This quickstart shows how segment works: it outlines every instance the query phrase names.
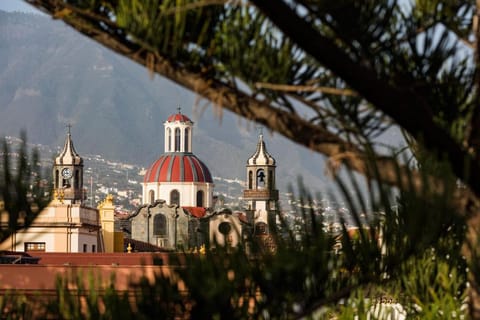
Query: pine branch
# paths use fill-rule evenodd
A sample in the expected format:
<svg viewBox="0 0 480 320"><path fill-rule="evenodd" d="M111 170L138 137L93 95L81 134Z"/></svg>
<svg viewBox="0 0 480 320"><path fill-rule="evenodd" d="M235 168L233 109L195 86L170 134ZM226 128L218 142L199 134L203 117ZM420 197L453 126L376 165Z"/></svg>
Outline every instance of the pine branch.
<svg viewBox="0 0 480 320"><path fill-rule="evenodd" d="M402 127L415 137L420 140L432 151L440 157L447 157L456 175L464 180L476 194L480 196L480 157L472 155L461 147L446 131L434 123L432 109L427 103L428 98L411 89L411 83L406 87L391 86L386 80L378 77L375 71L366 66L353 61L347 54L335 45L333 41L320 34L307 22L303 19L283 1L267 1L251 0L259 9L272 20L283 33L295 41L297 45L338 76L343 79L362 96L393 119Z"/></svg>

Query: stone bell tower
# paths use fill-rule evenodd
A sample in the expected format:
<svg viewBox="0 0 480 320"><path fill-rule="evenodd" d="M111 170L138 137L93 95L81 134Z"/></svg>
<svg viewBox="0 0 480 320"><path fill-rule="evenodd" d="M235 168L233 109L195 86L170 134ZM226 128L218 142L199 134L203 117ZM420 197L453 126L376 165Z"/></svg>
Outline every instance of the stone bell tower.
<svg viewBox="0 0 480 320"><path fill-rule="evenodd" d="M263 140L263 134L260 133L255 153L248 159L246 168L247 178L247 184L244 192L243 197L248 203L247 215L248 221L253 227L253 235L259 236L269 234L275 232L277 207L278 205L278 191L276 188L275 176L276 162L274 158L267 152L265 144Z"/></svg>
<svg viewBox="0 0 480 320"><path fill-rule="evenodd" d="M83 188L83 160L76 151L73 144L70 130L71 126L68 124L68 131L63 150L61 152L55 159L53 170L54 190L55 197L65 203L76 204L74 203L82 204L86 198L86 194Z"/></svg>

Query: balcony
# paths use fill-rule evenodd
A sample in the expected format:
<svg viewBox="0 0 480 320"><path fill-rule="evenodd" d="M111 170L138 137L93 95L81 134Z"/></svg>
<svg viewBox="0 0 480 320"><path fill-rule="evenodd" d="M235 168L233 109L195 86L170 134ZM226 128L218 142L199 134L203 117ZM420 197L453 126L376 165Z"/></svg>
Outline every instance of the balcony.
<svg viewBox="0 0 480 320"><path fill-rule="evenodd" d="M278 200L279 195L278 194L278 190L259 189L256 189L252 190L244 190L244 194L243 195L244 199L262 200L266 200L270 199L274 200Z"/></svg>

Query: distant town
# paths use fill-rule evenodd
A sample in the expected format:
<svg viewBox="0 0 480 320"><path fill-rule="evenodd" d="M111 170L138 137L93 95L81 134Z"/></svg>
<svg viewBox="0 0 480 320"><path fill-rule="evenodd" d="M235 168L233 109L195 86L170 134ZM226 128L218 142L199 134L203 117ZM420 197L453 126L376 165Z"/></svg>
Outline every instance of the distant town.
<svg viewBox="0 0 480 320"><path fill-rule="evenodd" d="M87 190L87 205L95 207L103 201L109 194L114 196L117 215L130 215L142 202L142 182L147 168L134 164L107 159L100 155L94 155L87 153L82 153L84 160L84 186ZM242 196L245 185L245 181L240 178L228 178L213 176L215 187L215 193L222 206L237 210L245 209L247 205ZM333 225L337 225L339 212L347 213L348 211L343 204L332 202L325 199L313 199L314 210L319 214L323 215L325 224L331 229ZM293 208L306 207L297 200L293 199L291 193L280 190L279 197L281 212L287 223L291 225L301 224L302 220ZM44 171L43 175L50 182L54 158L60 151L63 146L52 147L40 144L32 144L28 144L29 151L38 150L41 160L40 164ZM13 136L5 136L6 141L10 148L11 155L14 159L22 139Z"/></svg>

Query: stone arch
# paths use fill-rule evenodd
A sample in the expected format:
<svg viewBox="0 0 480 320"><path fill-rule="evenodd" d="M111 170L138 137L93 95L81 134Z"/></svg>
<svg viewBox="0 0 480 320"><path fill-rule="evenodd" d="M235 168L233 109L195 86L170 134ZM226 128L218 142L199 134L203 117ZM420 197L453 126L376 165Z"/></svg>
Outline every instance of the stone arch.
<svg viewBox="0 0 480 320"><path fill-rule="evenodd" d="M170 192L170 205L180 205L180 194L178 190L175 189Z"/></svg>
<svg viewBox="0 0 480 320"><path fill-rule="evenodd" d="M204 192L202 190L198 190L200 191L197 191L196 198L196 206L199 207L204 207Z"/></svg>
<svg viewBox="0 0 480 320"><path fill-rule="evenodd" d="M266 178L265 174L265 170L262 168L261 168L257 170L256 175L257 181L256 179L256 184L257 188L264 188L266 184L265 178Z"/></svg>
<svg viewBox="0 0 480 320"><path fill-rule="evenodd" d="M172 150L172 137L171 128L167 128L167 152L171 152Z"/></svg>
<svg viewBox="0 0 480 320"><path fill-rule="evenodd" d="M167 220L164 214L160 213L154 216L153 227L153 234L154 236L165 237L167 236Z"/></svg>
<svg viewBox="0 0 480 320"><path fill-rule="evenodd" d="M180 128L176 127L178 128L175 128L175 152L179 152L181 147L180 148L181 138Z"/></svg>
<svg viewBox="0 0 480 320"><path fill-rule="evenodd" d="M185 128L184 135L184 148L185 152L190 152L189 145L189 140L190 130L187 126L187 128Z"/></svg>
<svg viewBox="0 0 480 320"><path fill-rule="evenodd" d="M155 192L154 190L150 190L149 193L149 200L150 204L153 204L155 200Z"/></svg>

